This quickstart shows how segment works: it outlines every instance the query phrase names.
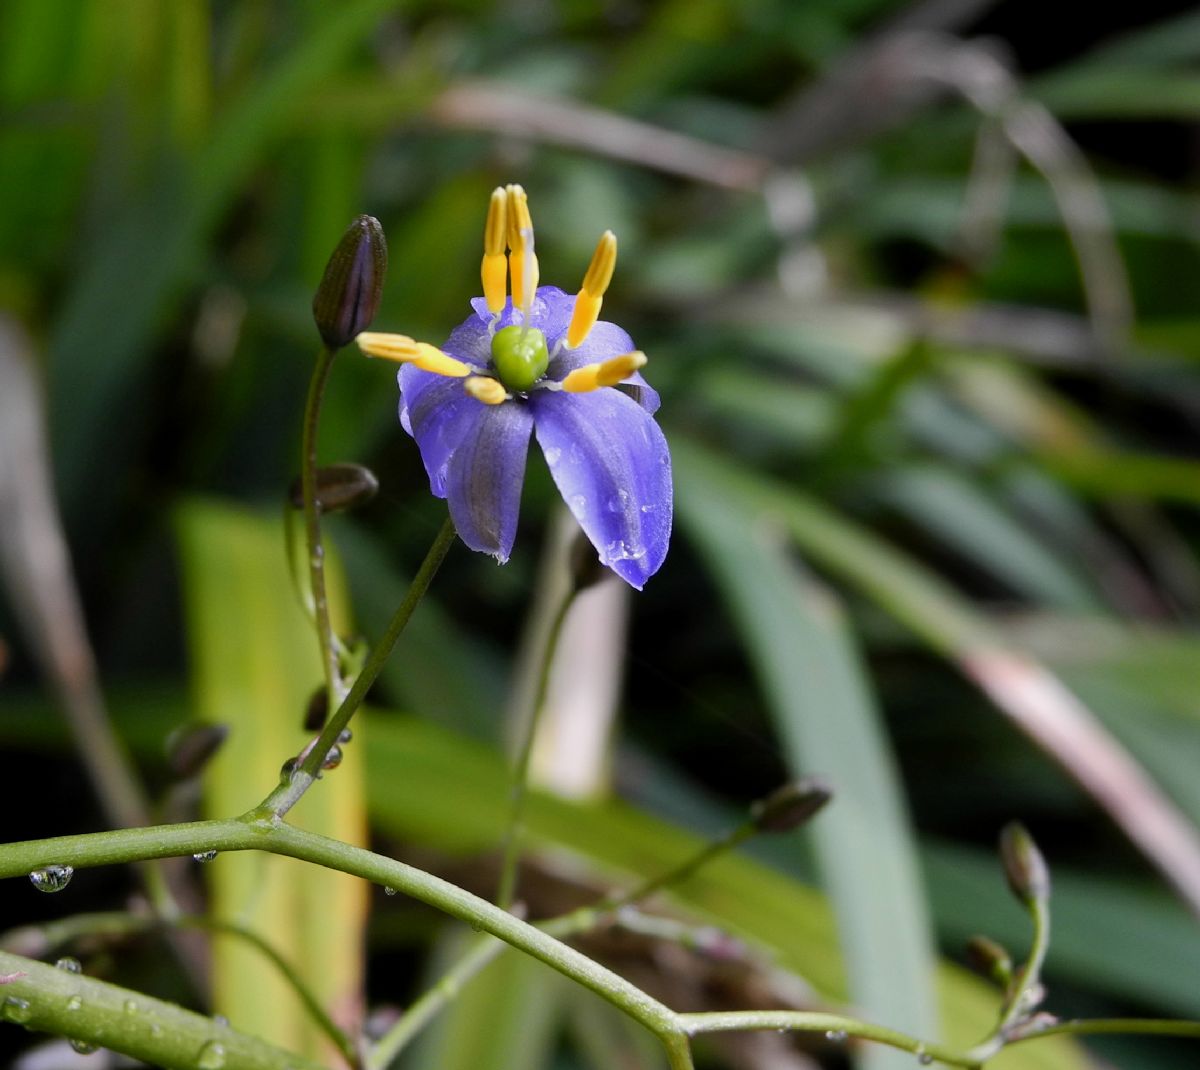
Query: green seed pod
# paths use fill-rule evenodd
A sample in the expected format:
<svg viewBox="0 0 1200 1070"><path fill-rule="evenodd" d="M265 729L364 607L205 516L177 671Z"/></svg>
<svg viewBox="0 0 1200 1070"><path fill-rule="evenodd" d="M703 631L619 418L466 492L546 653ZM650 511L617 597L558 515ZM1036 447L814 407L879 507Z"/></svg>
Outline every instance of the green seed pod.
<svg viewBox="0 0 1200 1070"><path fill-rule="evenodd" d="M789 832L805 824L830 801L833 795L831 788L818 778L807 777L800 780L785 784L751 806L751 818L759 831L773 833Z"/></svg>
<svg viewBox="0 0 1200 1070"><path fill-rule="evenodd" d="M966 949L967 962L973 970L1002 988L1006 988L1012 980L1012 959L1006 949L995 941L983 935L976 935L969 940Z"/></svg>
<svg viewBox="0 0 1200 1070"><path fill-rule="evenodd" d="M364 466L344 461L319 468L315 472L315 500L320 513L329 513L349 510L373 500L380 484L374 474ZM289 500L296 509L303 509L303 491L301 478L297 477L289 487Z"/></svg>
<svg viewBox="0 0 1200 1070"><path fill-rule="evenodd" d="M1001 833L999 847L1000 856L1008 884L1015 897L1027 905L1048 899L1050 892L1050 874L1044 859L1029 833L1021 824L1014 822L1005 826Z"/></svg>
<svg viewBox="0 0 1200 1070"><path fill-rule="evenodd" d="M370 325L380 304L387 264L387 247L381 224L372 216L360 215L353 222L340 240L328 262L322 279L313 298L313 313L317 328L325 344L333 349L345 346Z"/></svg>

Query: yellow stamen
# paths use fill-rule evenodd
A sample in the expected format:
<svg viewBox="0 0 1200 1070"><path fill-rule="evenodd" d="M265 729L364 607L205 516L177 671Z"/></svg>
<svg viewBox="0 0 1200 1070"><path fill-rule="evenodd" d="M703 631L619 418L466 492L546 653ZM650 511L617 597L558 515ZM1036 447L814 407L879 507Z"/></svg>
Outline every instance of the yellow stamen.
<svg viewBox="0 0 1200 1070"><path fill-rule="evenodd" d="M503 403L509 397L503 385L496 379L484 376L471 376L465 379L463 386L466 393L483 403L489 405L497 405Z"/></svg>
<svg viewBox="0 0 1200 1070"><path fill-rule="evenodd" d="M534 232L526 194L521 185L510 185L506 187L507 199L507 242L511 251L509 261L514 306L524 312L529 312L539 279L538 261L534 249Z"/></svg>
<svg viewBox="0 0 1200 1070"><path fill-rule="evenodd" d="M616 262L617 244L615 235L610 231L606 231L599 241L575 302L566 337L567 349L575 349L584 342L597 321L601 309L603 297L611 281Z"/></svg>
<svg viewBox="0 0 1200 1070"><path fill-rule="evenodd" d="M563 390L569 392L589 392L602 387L613 386L621 382L647 363L647 359L642 351L635 351L600 362L589 364L574 370L563 379L561 385Z"/></svg>
<svg viewBox="0 0 1200 1070"><path fill-rule="evenodd" d="M484 251L481 268L481 275L484 293L488 308L494 314L501 312L506 301L507 263L505 252L507 233L507 206L508 196L506 190L498 187L492 193L485 226Z"/></svg>
<svg viewBox="0 0 1200 1070"><path fill-rule="evenodd" d="M461 378L470 375L472 369L466 364L444 353L435 347L403 335L372 332L363 332L357 336L356 341L362 351L368 355L401 363L410 363L423 370L449 377Z"/></svg>

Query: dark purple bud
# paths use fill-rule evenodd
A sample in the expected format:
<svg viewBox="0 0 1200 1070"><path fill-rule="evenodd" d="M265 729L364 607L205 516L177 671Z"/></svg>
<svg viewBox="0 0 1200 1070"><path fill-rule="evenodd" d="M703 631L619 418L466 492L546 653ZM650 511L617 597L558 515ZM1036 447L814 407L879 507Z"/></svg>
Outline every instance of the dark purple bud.
<svg viewBox="0 0 1200 1070"><path fill-rule="evenodd" d="M379 486L377 478L370 470L360 464L341 462L318 468L315 474L315 498L318 509L324 513L343 511L365 504L375 497ZM301 479L297 477L289 487L289 500L296 509L303 509L303 492Z"/></svg>
<svg viewBox="0 0 1200 1070"><path fill-rule="evenodd" d="M1026 905L1048 899L1050 892L1050 874L1044 859L1029 833L1021 824L1014 822L1005 826L1000 835L999 851L1006 878L1013 894Z"/></svg>
<svg viewBox="0 0 1200 1070"><path fill-rule="evenodd" d="M760 832L779 833L795 830L805 824L832 799L832 789L817 777L808 777L784 785L751 806L751 818Z"/></svg>
<svg viewBox="0 0 1200 1070"><path fill-rule="evenodd" d="M976 935L969 940L966 949L967 962L974 971L1003 988L1007 987L1012 979L1012 959L1006 949L995 941L983 935Z"/></svg>
<svg viewBox="0 0 1200 1070"><path fill-rule="evenodd" d="M328 695L325 687L321 686L315 690L307 704L303 723L303 727L306 732L319 732L325 725L328 715Z"/></svg>
<svg viewBox="0 0 1200 1070"><path fill-rule="evenodd" d="M192 778L200 773L221 747L229 733L229 725L198 722L189 722L172 731L166 741L167 766L174 776L182 780Z"/></svg>
<svg viewBox="0 0 1200 1070"><path fill-rule="evenodd" d="M327 346L336 349L346 345L370 325L379 307L387 265L386 241L380 223L372 216L360 215L353 222L343 236L331 256L313 300L313 313L318 330Z"/></svg>

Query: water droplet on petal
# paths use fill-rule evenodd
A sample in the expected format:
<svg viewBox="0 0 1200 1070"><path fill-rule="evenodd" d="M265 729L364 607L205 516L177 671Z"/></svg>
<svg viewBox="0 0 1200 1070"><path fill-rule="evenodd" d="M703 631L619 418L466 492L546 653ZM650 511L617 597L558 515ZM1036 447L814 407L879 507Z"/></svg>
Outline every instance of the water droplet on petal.
<svg viewBox="0 0 1200 1070"><path fill-rule="evenodd" d="M343 757L343 752L340 746L335 745L330 748L321 767L325 770L332 770L337 768L342 763Z"/></svg>
<svg viewBox="0 0 1200 1070"><path fill-rule="evenodd" d="M199 1070L222 1070L226 1063L226 1051L223 1045L216 1041L209 1041L203 1046L198 1054L196 1064Z"/></svg>
<svg viewBox="0 0 1200 1070"><path fill-rule="evenodd" d="M587 506L587 498L583 495L577 494L571 496L568 504L572 512L577 515L585 510Z"/></svg>
<svg viewBox="0 0 1200 1070"><path fill-rule="evenodd" d="M559 460L561 456L561 449L557 447L551 447L544 450L544 454L547 465L553 467Z"/></svg>
<svg viewBox="0 0 1200 1070"><path fill-rule="evenodd" d="M98 1050L98 1046L89 1042L75 1038L67 1038L71 1047L76 1053L84 1055L91 1054Z"/></svg>
<svg viewBox="0 0 1200 1070"><path fill-rule="evenodd" d="M52 864L30 872L29 878L34 887L43 892L52 893L63 890L70 882L73 876L74 868L68 865Z"/></svg>
<svg viewBox="0 0 1200 1070"><path fill-rule="evenodd" d="M0 1014L5 1020L18 1024L24 1024L32 1018L32 1009L30 1001L16 996L11 996L6 998L0 1006Z"/></svg>
<svg viewBox="0 0 1200 1070"><path fill-rule="evenodd" d="M67 1011L74 1012L79 1011L83 1006L83 1002L82 997L76 994L68 997L65 1006Z"/></svg>
<svg viewBox="0 0 1200 1070"><path fill-rule="evenodd" d="M81 973L82 967L78 959L69 956L65 956L58 959L55 963L55 967L66 972L77 974Z"/></svg>
<svg viewBox="0 0 1200 1070"><path fill-rule="evenodd" d="M217 850L213 849L207 851L199 852L192 855L195 862L204 863L210 862L216 858L218 854Z"/></svg>

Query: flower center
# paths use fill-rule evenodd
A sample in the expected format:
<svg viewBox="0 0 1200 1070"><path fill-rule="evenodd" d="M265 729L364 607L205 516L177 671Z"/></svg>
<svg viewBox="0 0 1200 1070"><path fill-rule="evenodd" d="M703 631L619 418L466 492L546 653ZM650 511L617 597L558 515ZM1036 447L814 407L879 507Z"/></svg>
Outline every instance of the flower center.
<svg viewBox="0 0 1200 1070"><path fill-rule="evenodd" d="M492 363L501 381L511 392L526 392L545 374L549 361L549 354L544 334L536 328L528 328L518 325L511 325L496 332L491 343Z"/></svg>

